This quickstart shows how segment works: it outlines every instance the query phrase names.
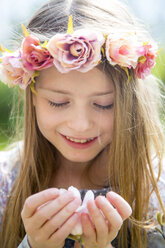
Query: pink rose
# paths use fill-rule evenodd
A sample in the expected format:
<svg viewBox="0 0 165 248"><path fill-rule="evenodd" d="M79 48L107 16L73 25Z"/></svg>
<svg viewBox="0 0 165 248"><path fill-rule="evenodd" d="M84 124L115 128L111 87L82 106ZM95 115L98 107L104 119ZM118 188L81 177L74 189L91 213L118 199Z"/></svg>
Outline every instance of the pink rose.
<svg viewBox="0 0 165 248"><path fill-rule="evenodd" d="M21 53L18 51L17 51L13 53L8 53L4 54L2 58L2 63L0 66L0 78L2 82L6 84L10 87L12 87L16 85L19 85L20 88L24 89L31 83L31 79L33 74L33 72L26 70L23 66L21 60Z"/></svg>
<svg viewBox="0 0 165 248"><path fill-rule="evenodd" d="M106 45L106 57L110 64L115 65L117 64L122 67L133 68L135 68L136 67L139 55L137 53L137 48L139 45L137 38L135 34L128 34L122 37L122 35L118 36L113 36L109 35L107 38Z"/></svg>
<svg viewBox="0 0 165 248"><path fill-rule="evenodd" d="M157 48L155 44L151 44L147 43L140 47L139 47L137 51L140 57L139 58L137 66L135 70L135 73L137 77L143 79L148 75L151 73L151 69L154 67L155 63L155 61L157 53Z"/></svg>
<svg viewBox="0 0 165 248"><path fill-rule="evenodd" d="M101 33L93 32L86 30L80 30L76 31L72 34L57 34L50 39L47 45L47 48L51 54L54 58L54 64L58 70L62 73L66 73L72 70L77 70L82 72L86 72L92 69L92 68L98 64L101 59L101 48L105 41L104 37Z"/></svg>
<svg viewBox="0 0 165 248"><path fill-rule="evenodd" d="M53 59L48 50L40 45L40 41L36 38L32 36L28 36L23 40L22 45L22 62L25 68L32 71L36 70L38 71L51 67L53 64Z"/></svg>

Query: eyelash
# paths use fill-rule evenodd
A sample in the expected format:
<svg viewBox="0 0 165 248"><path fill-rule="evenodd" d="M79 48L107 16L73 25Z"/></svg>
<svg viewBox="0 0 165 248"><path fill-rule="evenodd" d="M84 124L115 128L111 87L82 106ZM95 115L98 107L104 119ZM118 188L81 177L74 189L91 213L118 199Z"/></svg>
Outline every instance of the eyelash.
<svg viewBox="0 0 165 248"><path fill-rule="evenodd" d="M49 101L50 106L59 108L64 106L68 104L69 102L60 103L56 103L51 101ZM100 109L105 110L113 108L113 104L112 104L105 106L104 106L94 103L94 107L95 106Z"/></svg>
<svg viewBox="0 0 165 248"><path fill-rule="evenodd" d="M62 107L68 104L69 102L60 103L56 103L51 101L49 101L50 106L55 107Z"/></svg>
<svg viewBox="0 0 165 248"><path fill-rule="evenodd" d="M105 106L94 103L95 106L103 110L105 110L113 108L113 104L107 105Z"/></svg>

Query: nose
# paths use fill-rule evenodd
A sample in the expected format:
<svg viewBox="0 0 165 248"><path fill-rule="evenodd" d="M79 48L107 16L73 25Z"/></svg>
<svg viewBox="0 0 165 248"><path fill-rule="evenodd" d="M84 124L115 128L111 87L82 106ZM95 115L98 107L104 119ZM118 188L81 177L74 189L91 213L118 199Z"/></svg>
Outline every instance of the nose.
<svg viewBox="0 0 165 248"><path fill-rule="evenodd" d="M69 128L73 130L78 133L81 132L81 133L92 129L93 127L94 120L92 119L92 115L90 114L88 110L82 107L80 107L73 110L72 108L72 114L71 114L67 124Z"/></svg>

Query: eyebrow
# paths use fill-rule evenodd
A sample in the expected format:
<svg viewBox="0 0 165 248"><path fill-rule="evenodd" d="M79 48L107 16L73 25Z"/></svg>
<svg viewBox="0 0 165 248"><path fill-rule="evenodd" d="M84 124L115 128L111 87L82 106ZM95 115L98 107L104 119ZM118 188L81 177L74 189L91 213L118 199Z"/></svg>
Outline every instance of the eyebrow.
<svg viewBox="0 0 165 248"><path fill-rule="evenodd" d="M43 88L39 88L38 90L44 92L44 91L50 93L56 93L68 95L72 95L72 93L68 91L64 90L52 90ZM95 92L90 95L92 96L97 96L108 95L114 93L114 92L112 89L111 91L99 92Z"/></svg>

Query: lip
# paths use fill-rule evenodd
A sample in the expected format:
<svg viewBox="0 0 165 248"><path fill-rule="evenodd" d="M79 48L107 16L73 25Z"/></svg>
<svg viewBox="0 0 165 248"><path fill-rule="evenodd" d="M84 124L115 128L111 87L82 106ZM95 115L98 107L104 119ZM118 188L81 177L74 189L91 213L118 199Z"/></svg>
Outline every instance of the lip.
<svg viewBox="0 0 165 248"><path fill-rule="evenodd" d="M94 143L95 143L98 138L99 137L96 137L92 140L86 143L76 143L67 139L65 135L60 134L67 144L74 148L80 149L84 149L89 147ZM81 139L79 140L84 139L91 139L89 138L78 138L67 136L74 139Z"/></svg>
<svg viewBox="0 0 165 248"><path fill-rule="evenodd" d="M96 138L97 137L75 137L67 135L60 134L64 137L68 137L72 139L85 140Z"/></svg>

